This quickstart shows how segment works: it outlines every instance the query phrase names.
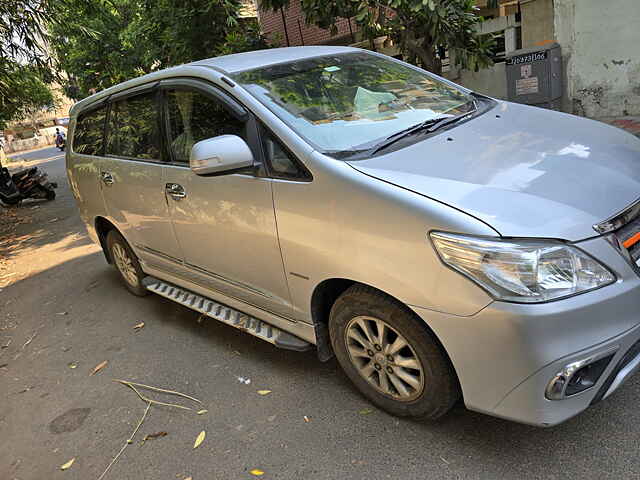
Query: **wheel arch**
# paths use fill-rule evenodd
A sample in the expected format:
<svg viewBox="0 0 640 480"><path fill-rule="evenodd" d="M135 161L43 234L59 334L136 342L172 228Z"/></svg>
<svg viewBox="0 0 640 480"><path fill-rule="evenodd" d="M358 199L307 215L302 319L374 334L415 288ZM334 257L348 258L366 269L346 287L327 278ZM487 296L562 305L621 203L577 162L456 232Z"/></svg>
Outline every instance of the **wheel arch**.
<svg viewBox="0 0 640 480"><path fill-rule="evenodd" d="M352 286L357 285L364 286L375 290L386 296L399 305L415 318L419 325L426 329L435 340L448 361L459 384L459 379L457 371L453 362L440 338L438 336L425 320L421 317L408 305L392 295L371 285L361 282L344 278L331 278L323 281L318 284L314 290L311 299L311 314L316 334L318 354L320 360L325 361L329 359L334 355L331 345L328 328L329 316L331 309L338 298L343 293Z"/></svg>
<svg viewBox="0 0 640 480"><path fill-rule="evenodd" d="M106 260L110 264L114 263L108 250L106 239L109 231L114 230L118 231L117 227L110 221L104 217L98 215L94 222L96 232Z"/></svg>

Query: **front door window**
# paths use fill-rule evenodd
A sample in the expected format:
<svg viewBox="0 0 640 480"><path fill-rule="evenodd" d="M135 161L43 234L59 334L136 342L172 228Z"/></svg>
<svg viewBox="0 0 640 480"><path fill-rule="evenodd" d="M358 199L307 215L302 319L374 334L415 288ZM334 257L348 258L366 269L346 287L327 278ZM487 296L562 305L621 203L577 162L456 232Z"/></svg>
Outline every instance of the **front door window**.
<svg viewBox="0 0 640 480"><path fill-rule="evenodd" d="M191 149L194 144L202 140L225 134L235 135L246 138L245 123L235 117L218 101L197 91L176 89L167 91L167 104L169 127L169 148L174 162L188 163Z"/></svg>

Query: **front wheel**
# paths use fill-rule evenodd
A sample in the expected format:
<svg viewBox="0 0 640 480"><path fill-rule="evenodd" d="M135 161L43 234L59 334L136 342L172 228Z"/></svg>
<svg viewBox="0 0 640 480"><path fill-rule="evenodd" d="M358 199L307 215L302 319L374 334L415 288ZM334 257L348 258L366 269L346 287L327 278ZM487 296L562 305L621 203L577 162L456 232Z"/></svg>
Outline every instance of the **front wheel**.
<svg viewBox="0 0 640 480"><path fill-rule="evenodd" d="M135 295L140 296L146 296L149 292L142 284L142 280L145 276L135 255L124 238L115 230L111 230L107 236L107 246L109 254L125 285L128 290Z"/></svg>
<svg viewBox="0 0 640 480"><path fill-rule="evenodd" d="M461 395L456 376L448 359L435 339L415 315L402 305L384 294L370 287L355 285L346 290L333 305L330 315L329 328L333 348L340 365L358 389L374 404L393 415L436 419L447 413Z"/></svg>

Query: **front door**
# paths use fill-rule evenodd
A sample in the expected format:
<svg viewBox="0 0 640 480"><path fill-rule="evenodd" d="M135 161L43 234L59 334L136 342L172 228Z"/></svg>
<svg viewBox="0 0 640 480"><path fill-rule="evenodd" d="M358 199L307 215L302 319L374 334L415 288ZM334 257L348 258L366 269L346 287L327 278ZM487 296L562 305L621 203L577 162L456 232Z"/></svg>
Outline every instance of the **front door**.
<svg viewBox="0 0 640 480"><path fill-rule="evenodd" d="M210 288L282 316L290 317L292 313L289 293L278 240L272 195L272 180L249 173L237 173L208 176L196 176L189 167L189 157L192 145L201 140L225 134L239 135L251 145L257 144L251 137L251 122L235 113L242 108L209 86L202 89L183 86L164 89L164 102L167 136L167 149L172 162L166 166L167 200L177 239L182 249L185 265L198 282ZM177 196L170 188L181 190Z"/></svg>
<svg viewBox="0 0 640 480"><path fill-rule="evenodd" d="M181 261L181 252L174 234L164 193L163 168L160 145L160 126L157 104L157 92L147 92L114 100L110 105L109 117L107 125L106 157L100 160L99 174L102 192L108 214L142 261L166 269L170 267L174 269Z"/></svg>

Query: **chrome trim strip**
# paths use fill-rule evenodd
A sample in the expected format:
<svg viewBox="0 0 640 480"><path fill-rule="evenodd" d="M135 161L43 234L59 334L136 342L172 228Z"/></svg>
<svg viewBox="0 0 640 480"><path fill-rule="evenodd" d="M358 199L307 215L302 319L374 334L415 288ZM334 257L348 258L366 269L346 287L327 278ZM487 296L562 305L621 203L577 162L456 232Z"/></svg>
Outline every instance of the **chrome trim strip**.
<svg viewBox="0 0 640 480"><path fill-rule="evenodd" d="M640 354L639 354L621 370L618 373L605 394L602 398L607 398L611 394L627 380L631 376L640 369Z"/></svg>
<svg viewBox="0 0 640 480"><path fill-rule="evenodd" d="M273 298L273 296L259 290L246 284L236 281L230 279L221 275L211 272L205 269L195 265L185 262L185 266L192 269L229 284L238 287L251 291L251 292L262 296L268 298Z"/></svg>
<svg viewBox="0 0 640 480"><path fill-rule="evenodd" d="M561 400L565 398L572 398L594 388L597 384L583 390L568 397L564 394L571 379L576 372L582 368L615 352L619 349L619 344L602 351L591 355L585 358L568 364L559 371L551 380L548 384L545 393L546 398L550 400Z"/></svg>
<svg viewBox="0 0 640 480"><path fill-rule="evenodd" d="M607 233L616 230L626 224L640 215L640 197L630 205L602 222L592 225L595 231L601 234Z"/></svg>
<svg viewBox="0 0 640 480"><path fill-rule="evenodd" d="M196 271L218 280L249 291L255 294L257 294L263 297L273 299L273 296L241 282L235 281L221 275L212 272L200 267L181 260L140 244L134 244L136 248L138 248L146 252L180 265Z"/></svg>
<svg viewBox="0 0 640 480"><path fill-rule="evenodd" d="M182 264L182 260L163 253L146 246L139 244L134 244L135 247L146 252L165 259L173 262L178 264Z"/></svg>

